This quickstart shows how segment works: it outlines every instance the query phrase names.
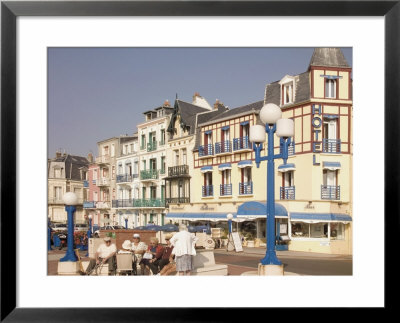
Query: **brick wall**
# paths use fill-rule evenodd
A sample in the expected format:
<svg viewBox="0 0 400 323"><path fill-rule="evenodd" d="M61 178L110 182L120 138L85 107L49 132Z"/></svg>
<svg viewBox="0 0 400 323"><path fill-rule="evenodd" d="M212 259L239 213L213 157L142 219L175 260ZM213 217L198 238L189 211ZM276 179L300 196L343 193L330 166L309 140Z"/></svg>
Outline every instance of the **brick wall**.
<svg viewBox="0 0 400 323"><path fill-rule="evenodd" d="M156 237L156 233L155 231L147 230L136 230L132 229L124 230L126 229L120 230L101 230L100 233L100 238L104 238L105 237L107 233L112 232L110 233L115 233L116 237L115 239L111 238L112 242L116 244L117 249L122 249L122 245L125 240L130 240L132 243L133 239L133 234L136 233L140 234L141 241L145 242L148 246L151 237Z"/></svg>

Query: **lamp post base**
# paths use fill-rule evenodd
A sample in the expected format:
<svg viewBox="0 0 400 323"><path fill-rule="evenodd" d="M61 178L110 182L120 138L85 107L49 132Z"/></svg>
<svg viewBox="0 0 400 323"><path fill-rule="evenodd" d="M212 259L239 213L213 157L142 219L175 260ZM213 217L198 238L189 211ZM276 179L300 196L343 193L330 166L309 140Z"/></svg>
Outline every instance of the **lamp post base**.
<svg viewBox="0 0 400 323"><path fill-rule="evenodd" d="M76 275L79 271L80 267L79 266L79 262L75 261L70 261L60 262L59 260L58 265L57 275Z"/></svg>
<svg viewBox="0 0 400 323"><path fill-rule="evenodd" d="M284 270L283 265L262 265L260 262L258 265L258 275L261 276L283 276L284 274Z"/></svg>

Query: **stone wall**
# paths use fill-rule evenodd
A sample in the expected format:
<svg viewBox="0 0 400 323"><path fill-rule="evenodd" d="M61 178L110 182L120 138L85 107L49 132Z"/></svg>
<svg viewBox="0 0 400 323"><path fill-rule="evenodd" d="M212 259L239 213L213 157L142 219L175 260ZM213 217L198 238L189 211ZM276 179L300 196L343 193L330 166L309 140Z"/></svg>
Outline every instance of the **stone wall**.
<svg viewBox="0 0 400 323"><path fill-rule="evenodd" d="M133 234L136 233L140 234L141 241L145 242L148 246L151 237L155 237L156 235L156 231L146 230L122 229L120 230L100 230L100 238L101 238L105 237L107 233L112 232L110 233L115 233L116 237L114 240L112 237L112 242L117 244L116 245L117 249L122 249L122 245L125 240L130 240L132 243L133 239Z"/></svg>

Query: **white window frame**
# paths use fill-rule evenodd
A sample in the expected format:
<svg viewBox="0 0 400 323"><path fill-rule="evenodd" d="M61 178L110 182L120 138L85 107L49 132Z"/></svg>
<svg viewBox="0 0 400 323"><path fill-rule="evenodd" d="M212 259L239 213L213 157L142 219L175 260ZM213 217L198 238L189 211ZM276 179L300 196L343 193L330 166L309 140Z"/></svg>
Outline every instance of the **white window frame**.
<svg viewBox="0 0 400 323"><path fill-rule="evenodd" d="M325 79L325 98L330 98L334 99L336 98L336 94L337 80L333 79Z"/></svg>

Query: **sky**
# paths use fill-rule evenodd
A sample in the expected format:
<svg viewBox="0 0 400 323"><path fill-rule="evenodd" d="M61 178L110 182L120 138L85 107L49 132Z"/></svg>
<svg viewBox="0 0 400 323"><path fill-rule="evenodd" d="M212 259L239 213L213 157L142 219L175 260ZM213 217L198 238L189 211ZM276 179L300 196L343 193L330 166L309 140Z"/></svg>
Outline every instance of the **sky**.
<svg viewBox="0 0 400 323"><path fill-rule="evenodd" d="M57 150L68 154L86 157L90 153L98 157L97 142L113 137L126 134L131 135L137 131L136 125L144 121L144 112L159 106L167 100L173 105L176 95L181 100L191 103L193 94L198 91L212 106L217 99L230 109L264 99L265 85L281 79L286 75L297 75L307 70L314 48L154 48L48 48L48 157L53 158ZM352 66L352 48L342 48L346 61Z"/></svg>

